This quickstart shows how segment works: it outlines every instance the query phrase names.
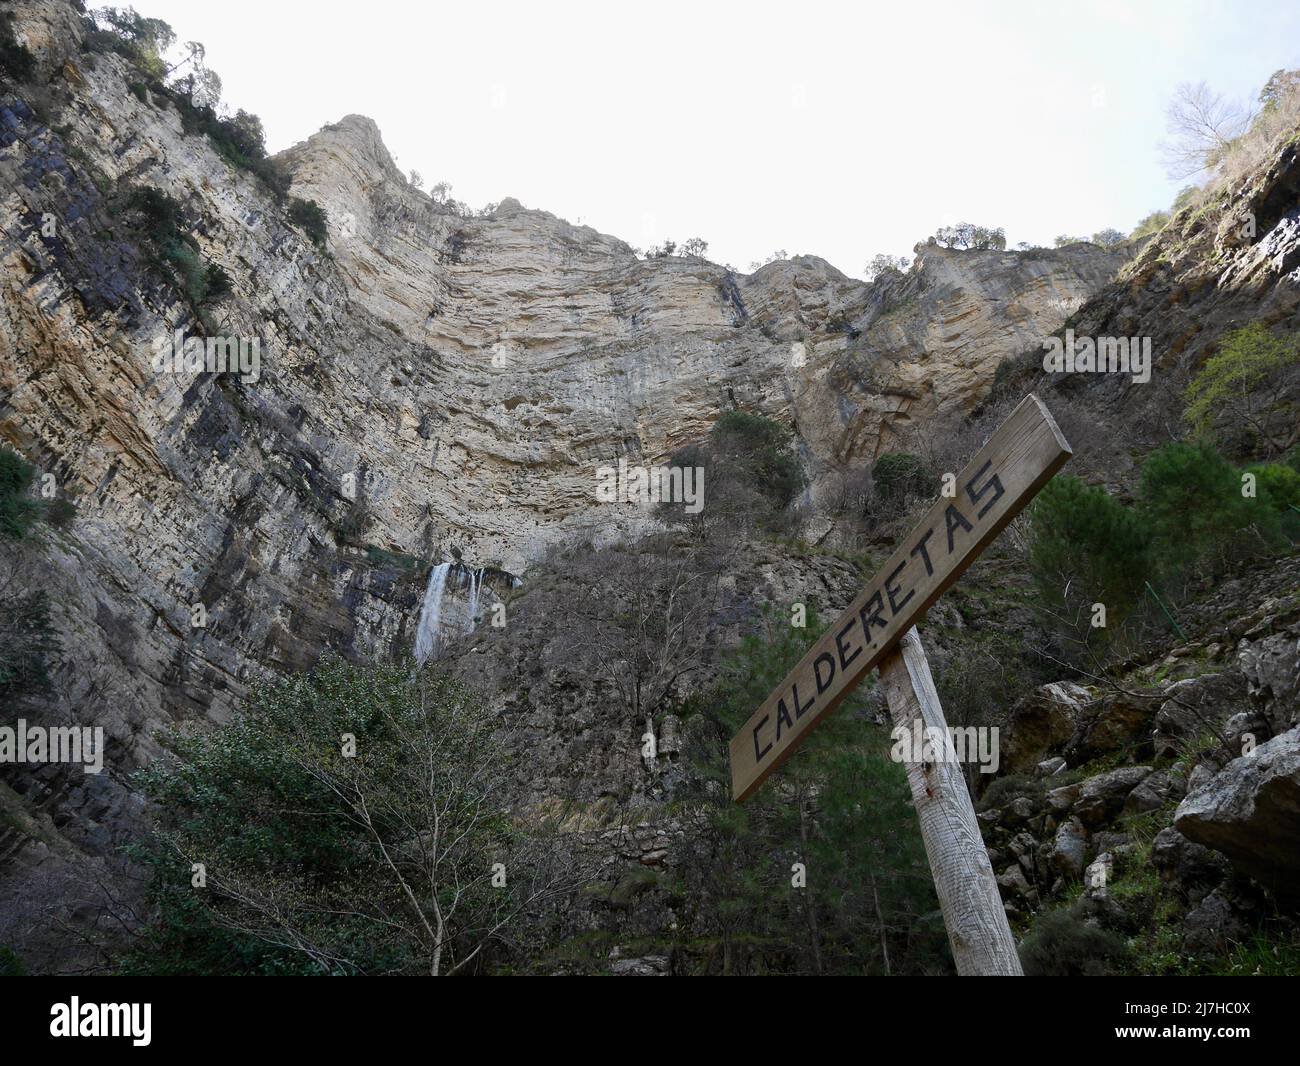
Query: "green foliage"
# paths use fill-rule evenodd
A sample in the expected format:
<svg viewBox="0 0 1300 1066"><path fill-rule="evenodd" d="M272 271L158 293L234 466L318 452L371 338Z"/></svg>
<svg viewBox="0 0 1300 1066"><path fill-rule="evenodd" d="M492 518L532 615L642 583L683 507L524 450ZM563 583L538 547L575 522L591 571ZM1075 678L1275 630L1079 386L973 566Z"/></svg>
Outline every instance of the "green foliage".
<svg viewBox="0 0 1300 1066"><path fill-rule="evenodd" d="M759 415L740 411L729 411L718 417L706 442L684 448L672 456L672 465L683 467L704 467L704 507L702 513L691 520L705 528L716 528L715 523L780 530L788 521L788 507L804 486L804 474L796 454L791 450L792 431L785 425ZM665 505L670 517L677 519L681 509L674 505Z"/></svg>
<svg viewBox="0 0 1300 1066"><path fill-rule="evenodd" d="M62 497L43 502L30 495L37 469L16 452L0 445L0 539L22 540L37 521L42 519L56 528L66 528L76 515L75 505Z"/></svg>
<svg viewBox="0 0 1300 1066"><path fill-rule="evenodd" d="M407 570L423 566L425 562L417 557L398 552L391 552L373 545L366 545L366 554L368 562L374 567Z"/></svg>
<svg viewBox="0 0 1300 1066"><path fill-rule="evenodd" d="M1259 93L1260 115L1270 115L1279 110L1288 97L1300 90L1300 70L1288 70L1283 68L1274 72Z"/></svg>
<svg viewBox="0 0 1300 1066"><path fill-rule="evenodd" d="M1051 612L1068 618L1098 602L1107 605L1108 625L1122 623L1140 596L1150 565L1150 534L1138 515L1112 498L1103 488L1091 486L1071 475L1061 474L1050 480L1031 506L1030 567L1041 603Z"/></svg>
<svg viewBox="0 0 1300 1066"><path fill-rule="evenodd" d="M1165 227L1171 217L1168 211L1158 210L1149 214L1139 221L1129 236L1132 241L1157 233Z"/></svg>
<svg viewBox="0 0 1300 1066"><path fill-rule="evenodd" d="M1022 965L1027 976L1106 976L1125 972L1129 961L1129 952L1124 939L1114 932L1087 924L1070 908L1059 908L1039 917L1020 947Z"/></svg>
<svg viewBox="0 0 1300 1066"><path fill-rule="evenodd" d="M357 666L329 656L312 672L257 688L231 724L205 732L167 735L172 755L139 772L136 782L156 804L161 820L157 839L136 849L135 857L151 869L159 920L122 967L131 973L428 973L483 959L495 934L519 926L519 906L545 898L530 892L532 859L520 846L524 831L511 826L498 788L507 765L489 713L464 685L403 663ZM493 887L489 879L493 862L509 863L509 887ZM190 888L192 862L206 865L206 889Z"/></svg>
<svg viewBox="0 0 1300 1066"><path fill-rule="evenodd" d="M49 683L49 669L61 648L50 617L48 598L42 589L24 594L0 596L0 698L6 702L19 696L45 690Z"/></svg>
<svg viewBox="0 0 1300 1066"><path fill-rule="evenodd" d="M328 233L328 220L326 211L313 201L295 197L291 201L288 214L290 221L299 227L318 248L325 249Z"/></svg>
<svg viewBox="0 0 1300 1066"><path fill-rule="evenodd" d="M932 476L924 461L917 454L901 453L883 453L876 461L872 469L873 484L876 494L886 501L903 503L910 497L927 494L932 488Z"/></svg>
<svg viewBox="0 0 1300 1066"><path fill-rule="evenodd" d="M1257 498L1262 505L1276 513L1279 529L1288 540L1300 539L1300 472L1292 466L1279 463L1267 464L1258 464L1248 467L1247 471L1255 476Z"/></svg>
<svg viewBox="0 0 1300 1066"><path fill-rule="evenodd" d="M139 215L141 229L148 242L154 266L177 285L197 318L206 322L205 308L229 292L232 287L229 277L219 265L206 263L199 252L197 243L189 232L181 205L171 197L156 188L143 187L132 190L131 203Z"/></svg>
<svg viewBox="0 0 1300 1066"><path fill-rule="evenodd" d="M0 447L0 538L22 539L41 515L42 509L38 501L29 494L35 475L35 468L14 451L5 447Z"/></svg>
<svg viewBox="0 0 1300 1066"><path fill-rule="evenodd" d="M9 81L20 83L29 81L35 75L35 60L29 50L17 41L14 29L15 17L13 12L0 12L0 82Z"/></svg>
<svg viewBox="0 0 1300 1066"><path fill-rule="evenodd" d="M952 226L942 227L935 232L934 239L937 243L946 247L957 249L988 250L1003 250L1007 247L1004 228L990 228L964 222Z"/></svg>
<svg viewBox="0 0 1300 1066"><path fill-rule="evenodd" d="M132 7L120 8L107 7L98 10L85 20L86 32L83 37L83 46L87 51L104 53L114 52L125 57L139 70L150 78L161 79L167 74L167 66L161 55L175 43L175 33L165 21L141 16Z"/></svg>
<svg viewBox="0 0 1300 1066"><path fill-rule="evenodd" d="M1168 580L1182 580L1192 576L1222 572L1227 564L1253 548L1276 541L1276 513L1243 496L1240 474L1207 443L1173 442L1150 454L1141 471L1140 516L1152 533L1152 544L1157 567Z"/></svg>
<svg viewBox="0 0 1300 1066"><path fill-rule="evenodd" d="M995 779L983 793L976 807L981 811L1003 807L1022 797L1038 800L1045 794L1046 788L1043 780L1020 774L1009 774Z"/></svg>
<svg viewBox="0 0 1300 1066"><path fill-rule="evenodd" d="M20 957L8 946L0 945L0 977L24 976L28 973Z"/></svg>
<svg viewBox="0 0 1300 1066"><path fill-rule="evenodd" d="M224 118L208 103L197 103L183 92L167 89L167 94L179 110L185 132L203 134L223 158L233 166L251 173L258 177L277 200L283 202L288 190L289 180L266 155L264 130L259 117L241 109L233 117Z"/></svg>
<svg viewBox="0 0 1300 1066"><path fill-rule="evenodd" d="M1247 940L1233 947L1221 972L1227 975L1252 976L1294 976L1300 973L1300 935L1294 928L1284 932L1259 930Z"/></svg>
<svg viewBox="0 0 1300 1066"><path fill-rule="evenodd" d="M1300 343L1294 335L1277 336L1257 322L1225 335L1216 355L1209 359L1187 388L1184 418L1196 433L1212 437L1230 447L1272 455L1288 451L1300 437Z"/></svg>
<svg viewBox="0 0 1300 1066"><path fill-rule="evenodd" d="M1092 243L1104 248L1115 248L1124 243L1127 239L1123 233L1113 228L1105 228L1092 235L1091 239Z"/></svg>

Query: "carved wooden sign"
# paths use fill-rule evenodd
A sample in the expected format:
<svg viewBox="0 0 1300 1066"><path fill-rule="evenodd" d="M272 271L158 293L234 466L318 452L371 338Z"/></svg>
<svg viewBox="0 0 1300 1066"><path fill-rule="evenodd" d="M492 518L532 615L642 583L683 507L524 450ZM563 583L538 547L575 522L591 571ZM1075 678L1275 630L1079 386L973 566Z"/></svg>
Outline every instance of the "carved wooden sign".
<svg viewBox="0 0 1300 1066"><path fill-rule="evenodd" d="M874 578L754 714L730 743L733 799L743 801L796 750L810 731L852 691L865 675L880 664L909 629L1073 454L1045 406L1032 393L1017 407L954 482L955 495L941 497Z"/></svg>

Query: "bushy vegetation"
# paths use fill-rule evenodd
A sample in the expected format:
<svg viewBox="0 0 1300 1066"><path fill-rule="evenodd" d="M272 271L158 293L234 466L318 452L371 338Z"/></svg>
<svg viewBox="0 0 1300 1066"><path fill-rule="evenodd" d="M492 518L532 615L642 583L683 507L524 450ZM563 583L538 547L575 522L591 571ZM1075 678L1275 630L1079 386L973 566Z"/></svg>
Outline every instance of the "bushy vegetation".
<svg viewBox="0 0 1300 1066"><path fill-rule="evenodd" d="M1100 487L1090 486L1072 475L1061 474L1047 484L1031 506L1033 535L1028 556L1040 607L1072 632L1091 623L1091 605L1100 602L1107 606L1107 632L1121 625L1141 598L1150 563L1150 535L1136 512L1119 503Z"/></svg>
<svg viewBox="0 0 1300 1066"><path fill-rule="evenodd" d="M0 595L0 700L7 701L22 695L41 691L49 685L49 670L61 649L50 615L50 603L44 590L27 593ZM38 521L44 520L56 525L66 525L76 509L66 500L41 501L30 494L37 470L11 449L0 446L0 540L20 540L27 536Z"/></svg>
<svg viewBox="0 0 1300 1066"><path fill-rule="evenodd" d="M50 680L49 672L60 651L60 644L50 616L50 605L46 592L39 590L25 594L0 595L0 700L7 702L21 695L41 692L48 688Z"/></svg>
<svg viewBox="0 0 1300 1066"><path fill-rule="evenodd" d="M11 448L0 446L0 539L18 540L26 536L35 523L42 520L55 527L66 527L75 515L75 506L68 500L60 498L42 501L31 494L37 469Z"/></svg>
<svg viewBox="0 0 1300 1066"><path fill-rule="evenodd" d="M1138 499L1127 507L1104 490L1060 474L1047 485L1031 507L1030 567L1038 592L1038 605L1057 633L1079 643L1100 645L1117 639L1130 616L1138 622L1137 636L1144 618L1158 609L1149 596L1156 589L1176 602L1239 564L1287 550L1300 537L1300 515L1293 509L1300 494L1300 474L1286 464L1258 464L1240 471L1206 442L1172 442L1150 454L1141 469ZM1092 625L1092 604L1106 605L1105 628ZM1246 475L1254 475L1254 496L1250 495Z"/></svg>
<svg viewBox="0 0 1300 1066"><path fill-rule="evenodd" d="M1020 947L1020 957L1026 976L1108 976L1128 972L1131 954L1123 937L1109 930L1088 923L1069 907L1062 907L1041 916Z"/></svg>
<svg viewBox="0 0 1300 1066"><path fill-rule="evenodd" d="M1279 516L1264 500L1244 497L1241 474L1207 443L1174 442L1150 454L1141 471L1139 514L1150 535L1155 562L1163 578L1170 584L1223 572L1228 563L1263 547L1276 545L1274 534Z"/></svg>
<svg viewBox="0 0 1300 1066"><path fill-rule="evenodd" d="M1266 458L1283 454L1300 442L1300 337L1275 334L1259 323L1253 323L1225 335L1216 354L1210 358L1188 386L1184 417L1195 432L1210 438L1236 455L1259 454Z"/></svg>
<svg viewBox="0 0 1300 1066"><path fill-rule="evenodd" d="M328 233L328 219L326 211L313 201L296 197L291 200L288 214L290 220L301 229L318 248L325 249Z"/></svg>
<svg viewBox="0 0 1300 1066"><path fill-rule="evenodd" d="M902 504L912 497L930 494L934 487L934 478L926 463L920 456L905 452L883 453L873 465L872 472L874 490L881 499L891 503Z"/></svg>
<svg viewBox="0 0 1300 1066"><path fill-rule="evenodd" d="M1042 779L1019 774L1008 774L995 779L983 793L977 806L980 811L1002 807L1020 797L1041 800L1047 788Z"/></svg>
<svg viewBox="0 0 1300 1066"><path fill-rule="evenodd" d="M934 241L943 246L956 249L989 250L1003 250L1007 247L1004 228L988 228L965 222L951 226L938 228L934 236Z"/></svg>
<svg viewBox="0 0 1300 1066"><path fill-rule="evenodd" d="M35 468L12 449L0 447L0 538L19 539L25 536L42 514L41 503L30 494L36 472Z"/></svg>
<svg viewBox="0 0 1300 1066"><path fill-rule="evenodd" d="M187 42L184 58L170 67L163 56L176 42L175 32L165 21L143 17L130 8L101 8L84 19L83 47L90 53L114 53L128 60L140 77L130 86L143 103L149 93L175 107L187 133L204 135L227 162L258 177L277 200L284 202L288 189L288 180L267 156L263 126L257 115L240 109L228 118L219 113L222 80L204 64L205 50L199 42Z"/></svg>
<svg viewBox="0 0 1300 1066"><path fill-rule="evenodd" d="M231 291L230 278L219 265L205 262L186 223L182 207L176 200L156 188L143 187L131 191L130 204L137 214L142 233L146 237L154 266L176 284L190 306L192 312L207 328L211 325L205 308Z"/></svg>
<svg viewBox="0 0 1300 1066"><path fill-rule="evenodd" d="M309 673L258 688L231 724L205 732L167 735L171 755L140 772L136 782L157 804L161 820L157 837L134 852L153 873L152 895L159 917L121 967L132 973L449 974L483 968L501 960L507 935L523 946L549 899L575 890L574 874L542 824L522 825L508 817L504 789L508 764L489 712L464 685L403 663L361 666L330 657ZM496 863L505 874L504 884L493 882Z"/></svg>
<svg viewBox="0 0 1300 1066"><path fill-rule="evenodd" d="M704 469L704 509L695 516L682 515L680 506L666 506L665 515L676 521L686 521L705 531L721 527L782 531L791 522L790 507L804 487L805 479L799 459L792 447L793 433L789 427L760 415L741 411L727 411L715 423L706 441L680 450L672 456L672 465L685 468L698 467Z"/></svg>

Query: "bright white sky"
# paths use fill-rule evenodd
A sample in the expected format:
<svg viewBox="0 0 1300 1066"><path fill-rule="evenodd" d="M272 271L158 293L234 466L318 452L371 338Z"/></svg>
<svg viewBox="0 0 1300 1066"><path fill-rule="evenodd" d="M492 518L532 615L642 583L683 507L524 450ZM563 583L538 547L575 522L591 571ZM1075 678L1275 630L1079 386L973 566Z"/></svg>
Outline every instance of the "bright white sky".
<svg viewBox="0 0 1300 1066"><path fill-rule="evenodd" d="M697 235L710 242L709 258L747 268L776 249L820 255L855 276L874 252L905 253L937 227L961 221L1006 228L1009 242L1050 243L1057 233L1087 235L1109 225L1126 231L1151 210L1168 206L1181 183L1168 179L1157 152L1167 103L1178 82L1201 80L1244 104L1276 68L1300 66L1300 5L1293 0L1029 2L708 2L461 2L219 0L133 0L141 13L171 22L181 40L200 40L224 84L225 102L260 114L275 152L354 111L374 117L401 168L452 184L452 195L475 207L510 196L644 247Z"/></svg>

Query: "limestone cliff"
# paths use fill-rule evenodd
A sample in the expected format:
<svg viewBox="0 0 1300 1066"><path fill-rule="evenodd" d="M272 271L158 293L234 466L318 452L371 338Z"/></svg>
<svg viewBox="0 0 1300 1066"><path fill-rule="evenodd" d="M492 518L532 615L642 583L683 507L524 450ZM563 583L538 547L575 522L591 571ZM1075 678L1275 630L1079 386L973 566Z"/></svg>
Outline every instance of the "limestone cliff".
<svg viewBox="0 0 1300 1066"><path fill-rule="evenodd" d="M77 507L78 519L10 559L13 587L48 589L68 654L54 681L53 714L106 726L108 772L86 781L50 768L9 790L9 892L62 855L106 855L129 834L137 809L124 775L157 753L151 731L169 721L224 718L256 676L306 668L329 646L357 656L388 654L412 641L427 563L453 557L519 575L551 544L579 531L611 538L647 527L646 512L591 507L597 466L624 456L656 462L705 434L723 410L754 410L794 426L811 476L810 507L830 474L860 468L901 440L936 431L980 405L1001 362L1039 343L1114 277L1129 255L1086 246L1028 252L960 252L925 246L910 273L863 284L811 255L773 263L746 277L699 258L640 259L625 242L507 200L484 214L465 216L410 186L396 169L373 120L350 115L280 156L294 196L316 201L330 219L326 249L313 246L257 177L232 165L163 98L132 89L133 73L121 55L84 53L80 19L64 0L17 2L17 30L50 83L37 94L9 88L0 99L0 439L35 463ZM209 306L210 329L155 269L121 214L131 190L156 188L180 204L203 259L225 270L231 290ZM156 373L152 359L162 338L207 331L259 342L259 376ZM194 605L203 604L207 626L193 625Z"/></svg>

